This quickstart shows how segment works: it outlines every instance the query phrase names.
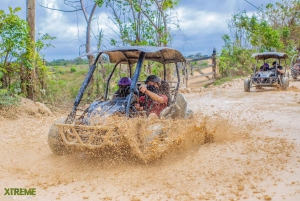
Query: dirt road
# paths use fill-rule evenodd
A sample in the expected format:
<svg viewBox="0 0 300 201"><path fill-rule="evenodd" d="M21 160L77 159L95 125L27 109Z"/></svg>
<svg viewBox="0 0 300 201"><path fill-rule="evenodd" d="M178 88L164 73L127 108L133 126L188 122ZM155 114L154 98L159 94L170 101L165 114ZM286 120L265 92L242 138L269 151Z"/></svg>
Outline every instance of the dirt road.
<svg viewBox="0 0 300 201"><path fill-rule="evenodd" d="M36 188L36 197L25 196L21 199L38 200L129 200L133 201L142 200L249 200L296 201L300 200L300 82L290 82L290 90L284 91L271 89L261 90L253 90L249 93L243 92L243 82L239 80L220 87L209 89L205 92L189 93L184 95L188 98L188 107L204 115L207 123L215 126L207 125L214 138L213 142L198 145L176 154L172 154L152 164L144 165L131 161L92 157L82 154L76 154L58 157L53 155L47 145L47 132L56 119L63 115L50 116L38 115L25 115L14 120L0 117L0 200L14 200L13 196L4 196L4 188Z"/></svg>

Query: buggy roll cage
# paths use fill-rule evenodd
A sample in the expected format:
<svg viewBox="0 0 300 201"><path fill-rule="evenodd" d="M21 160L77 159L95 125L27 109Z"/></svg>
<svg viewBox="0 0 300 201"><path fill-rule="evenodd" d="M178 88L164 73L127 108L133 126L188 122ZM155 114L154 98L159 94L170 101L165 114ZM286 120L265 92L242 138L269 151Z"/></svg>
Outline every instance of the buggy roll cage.
<svg viewBox="0 0 300 201"><path fill-rule="evenodd" d="M286 72L286 60L288 57L289 56L285 53L275 52L265 52L261 53L255 53L250 57L254 57L256 60L256 64L254 70L254 75L255 75L259 60L264 60L264 61L268 59L272 58L277 60L276 65L275 76L277 76L277 68L279 64L280 66L280 60L284 59L285 65L284 64L285 74Z"/></svg>
<svg viewBox="0 0 300 201"><path fill-rule="evenodd" d="M108 54L110 63L116 63L111 73L108 78L106 86L105 95L105 100L107 100L108 90L108 86L112 76L114 74L116 67L120 64L128 64L129 68L130 78L132 75L132 67L136 62L136 67L130 88L130 92L126 107L126 117L129 117L129 113L131 102L135 87L136 87L142 66L144 60L150 60L158 62L163 64L164 72L164 79L166 82L166 64L175 63L177 78L178 79L173 101L173 104L176 100L180 81L179 69L179 63L182 62L185 64L186 60L182 54L178 51L174 49L166 47L144 46L127 46L123 47L116 47L111 49L105 50L96 51L88 53L85 56L97 54L96 58L94 62L90 67L89 70L75 99L74 102L73 108L66 121L66 122L71 123L74 121L78 105L80 104L81 100L86 89L91 80L93 74L95 70L99 59L102 54Z"/></svg>

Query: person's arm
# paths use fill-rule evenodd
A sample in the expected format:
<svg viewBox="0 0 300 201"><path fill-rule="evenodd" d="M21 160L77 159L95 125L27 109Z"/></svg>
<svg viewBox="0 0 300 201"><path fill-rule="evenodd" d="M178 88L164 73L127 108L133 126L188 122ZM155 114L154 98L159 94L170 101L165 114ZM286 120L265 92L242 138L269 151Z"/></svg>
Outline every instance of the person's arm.
<svg viewBox="0 0 300 201"><path fill-rule="evenodd" d="M165 103L165 100L160 96L155 93L152 92L148 90L145 86L141 86L140 89L141 92L147 95L154 101L155 101L159 103Z"/></svg>
<svg viewBox="0 0 300 201"><path fill-rule="evenodd" d="M279 66L278 65L277 70L278 72L282 74L286 73L285 72L283 69L283 67Z"/></svg>
<svg viewBox="0 0 300 201"><path fill-rule="evenodd" d="M165 103L165 100L160 96L159 95L148 90L146 90L145 94L147 94L152 100L157 102L160 103Z"/></svg>

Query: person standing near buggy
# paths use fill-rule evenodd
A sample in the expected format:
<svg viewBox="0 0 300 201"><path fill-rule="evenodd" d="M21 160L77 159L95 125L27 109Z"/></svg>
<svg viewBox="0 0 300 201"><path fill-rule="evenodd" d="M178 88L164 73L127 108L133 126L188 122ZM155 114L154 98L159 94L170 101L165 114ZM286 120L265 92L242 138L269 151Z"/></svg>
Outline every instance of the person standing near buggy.
<svg viewBox="0 0 300 201"><path fill-rule="evenodd" d="M157 76L155 75L151 75L149 76L148 76L145 82L146 86L141 86L139 87L139 91L146 95L140 97L140 103L135 105L135 108L140 111L145 110L146 110L148 116L158 118L162 110L167 107L168 99L168 97L160 92L159 88L162 83L161 79Z"/></svg>

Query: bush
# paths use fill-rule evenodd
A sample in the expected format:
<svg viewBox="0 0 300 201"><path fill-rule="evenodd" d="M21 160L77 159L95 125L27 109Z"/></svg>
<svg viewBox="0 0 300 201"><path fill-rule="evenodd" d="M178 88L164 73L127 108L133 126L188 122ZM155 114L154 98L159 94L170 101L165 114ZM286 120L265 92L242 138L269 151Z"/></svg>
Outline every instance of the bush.
<svg viewBox="0 0 300 201"><path fill-rule="evenodd" d="M70 69L71 74L72 73L75 73L76 71L76 69L73 65Z"/></svg>
<svg viewBox="0 0 300 201"><path fill-rule="evenodd" d="M253 68L255 64L255 60L251 56L254 51L241 48L233 48L233 51L229 51L226 49L222 49L221 55L220 55L218 63L219 63L219 70L220 74L224 77L229 76L234 76L238 75L239 76L243 76L248 74L251 73Z"/></svg>
<svg viewBox="0 0 300 201"><path fill-rule="evenodd" d="M9 91L5 89L0 89L0 107L3 106L15 105L20 99L19 98Z"/></svg>

